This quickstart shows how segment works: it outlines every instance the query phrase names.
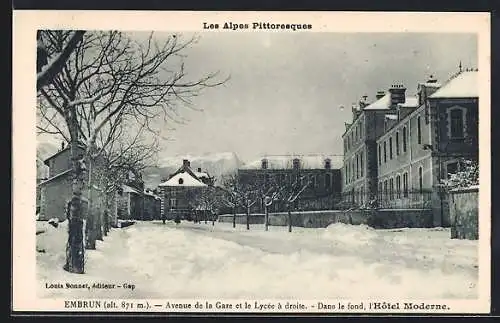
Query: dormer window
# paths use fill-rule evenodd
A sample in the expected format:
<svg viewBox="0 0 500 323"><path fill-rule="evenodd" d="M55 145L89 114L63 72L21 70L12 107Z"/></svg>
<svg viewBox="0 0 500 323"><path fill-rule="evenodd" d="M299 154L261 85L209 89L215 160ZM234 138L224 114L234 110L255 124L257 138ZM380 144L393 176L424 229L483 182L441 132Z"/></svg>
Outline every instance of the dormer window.
<svg viewBox="0 0 500 323"><path fill-rule="evenodd" d="M299 169L300 167L300 160L298 158L294 158L296 159L293 159L293 169Z"/></svg>
<svg viewBox="0 0 500 323"><path fill-rule="evenodd" d="M325 169L331 169L331 161L330 159L326 159L325 162Z"/></svg>
<svg viewBox="0 0 500 323"><path fill-rule="evenodd" d="M182 185L184 182L183 178L179 178L178 181L179 185Z"/></svg>
<svg viewBox="0 0 500 323"><path fill-rule="evenodd" d="M268 160L266 159L262 159L261 164L261 168L264 169L268 169Z"/></svg>

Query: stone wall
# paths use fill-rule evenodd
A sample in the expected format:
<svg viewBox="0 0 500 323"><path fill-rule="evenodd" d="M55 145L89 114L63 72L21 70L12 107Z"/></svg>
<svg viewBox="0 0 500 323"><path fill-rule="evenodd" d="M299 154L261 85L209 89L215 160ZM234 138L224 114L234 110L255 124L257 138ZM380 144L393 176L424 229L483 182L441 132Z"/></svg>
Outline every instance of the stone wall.
<svg viewBox="0 0 500 323"><path fill-rule="evenodd" d="M465 239L478 240L478 188L476 187L450 191L449 206L451 225L451 239Z"/></svg>
<svg viewBox="0 0 500 323"><path fill-rule="evenodd" d="M391 228L414 227L432 227L432 214L431 210L425 209L410 209L392 210L388 209L386 210L363 210L345 211L339 210L300 212L292 212L291 218L292 220L292 226L298 227L315 228L324 228L333 223L337 222L356 225L365 224L375 228ZM273 226L288 226L288 216L286 212L279 213L273 213L269 215L269 224ZM264 224L264 214L254 214L250 216L250 224ZM232 223L232 215L219 215L219 222ZM237 224L246 224L246 219L244 214L237 214L236 221Z"/></svg>

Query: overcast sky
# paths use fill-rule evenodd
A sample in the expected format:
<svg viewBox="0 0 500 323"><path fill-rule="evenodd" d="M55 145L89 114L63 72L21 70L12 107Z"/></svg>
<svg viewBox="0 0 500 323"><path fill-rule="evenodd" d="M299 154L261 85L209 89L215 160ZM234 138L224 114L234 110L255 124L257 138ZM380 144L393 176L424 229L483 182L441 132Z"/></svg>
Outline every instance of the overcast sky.
<svg viewBox="0 0 500 323"><path fill-rule="evenodd" d="M402 82L407 88L407 93L412 94L416 93L417 83L423 81L431 74L442 82L458 70L459 61L466 67L477 67L477 40L474 35L458 34L395 34L285 33L269 32L227 33L199 33L200 41L187 51L186 66L193 75L216 70L232 75L230 81L223 87L208 90L194 102L203 112L186 111L182 114L191 120L168 134L175 140L165 145L163 155L232 151L244 160L250 160L263 154L312 153L342 154L341 136L344 130L344 122L351 122L350 105L366 94L372 101L377 90L385 90L395 82ZM343 111L338 107L342 105L346 107Z"/></svg>
<svg viewBox="0 0 500 323"><path fill-rule="evenodd" d="M385 90L395 82L403 83L407 88L407 94L415 94L418 83L426 80L431 73L442 83L458 70L459 61L465 67L477 67L477 37L469 34L362 33L268 32L211 32L197 34L201 39L184 52L187 72L194 78L219 69L222 75L230 75L231 79L222 87L209 89L195 99L195 106L204 112L185 110L179 112L190 121L184 125L177 125L174 131L164 130L172 140L163 144L162 156L171 156L181 154L202 154L210 152L234 152L244 161L250 161L264 154L308 154L313 153L342 154L341 136L344 130L344 122L351 122L351 105L365 94L371 102L378 90ZM159 40L168 35L161 33L156 33Z"/></svg>

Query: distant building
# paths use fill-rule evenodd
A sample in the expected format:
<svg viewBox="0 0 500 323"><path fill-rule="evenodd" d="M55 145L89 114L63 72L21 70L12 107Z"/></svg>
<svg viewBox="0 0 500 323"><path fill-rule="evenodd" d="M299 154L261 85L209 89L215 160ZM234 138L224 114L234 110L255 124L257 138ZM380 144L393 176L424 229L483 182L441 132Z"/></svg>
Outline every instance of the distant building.
<svg viewBox="0 0 500 323"><path fill-rule="evenodd" d="M433 208L434 225L448 225L446 196L442 194L441 181L452 173L458 172L459 158L478 159L478 95L477 70L465 70L456 74L442 86L432 77L418 85L416 97L405 96L405 89L400 86L391 88L389 98L380 97L377 101L360 109L354 116L354 123L348 126L343 138L345 147L343 189L344 199L355 205L360 205L368 199L376 197L380 207L387 208ZM371 113L377 114L370 125L366 125L365 130L371 129L372 137L363 144L356 144L356 135L352 136L356 125ZM358 149L363 146L371 149L363 149L368 165L360 161Z"/></svg>
<svg viewBox="0 0 500 323"><path fill-rule="evenodd" d="M330 209L334 207L340 196L341 184L341 175L340 170L342 163L342 158L338 156L316 155L312 156L267 156L238 168L238 178L240 182L264 188L271 183L275 183L280 187L290 185L298 178L302 178L303 183L309 182L311 183L304 191L298 200L296 207L302 210L313 210ZM277 202L272 205L272 211L284 211L285 207L284 203ZM256 203L256 212L262 211L262 203Z"/></svg>
<svg viewBox="0 0 500 323"><path fill-rule="evenodd" d="M210 175L198 168L196 172L191 169L190 160L184 159L181 167L175 172L169 176L167 180L159 184L160 195L161 199L161 214L167 219L172 219L178 215L184 218L189 218L193 212L195 208L194 202L199 195L204 193L209 187L213 186L214 180Z"/></svg>

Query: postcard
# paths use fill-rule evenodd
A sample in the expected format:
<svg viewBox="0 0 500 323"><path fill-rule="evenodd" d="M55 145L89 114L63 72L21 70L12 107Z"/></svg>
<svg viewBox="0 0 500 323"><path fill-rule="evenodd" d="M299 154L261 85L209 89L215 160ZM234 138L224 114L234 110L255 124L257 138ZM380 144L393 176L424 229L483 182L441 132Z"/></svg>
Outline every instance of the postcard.
<svg viewBox="0 0 500 323"><path fill-rule="evenodd" d="M388 12L331 12L19 11L13 10L13 190L12 287L13 311L263 314L272 313L294 314L389 313L423 314L484 313L490 312L490 18L488 13Z"/></svg>

